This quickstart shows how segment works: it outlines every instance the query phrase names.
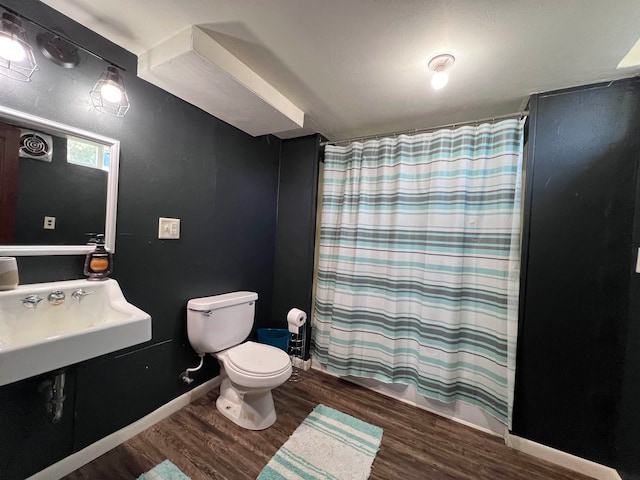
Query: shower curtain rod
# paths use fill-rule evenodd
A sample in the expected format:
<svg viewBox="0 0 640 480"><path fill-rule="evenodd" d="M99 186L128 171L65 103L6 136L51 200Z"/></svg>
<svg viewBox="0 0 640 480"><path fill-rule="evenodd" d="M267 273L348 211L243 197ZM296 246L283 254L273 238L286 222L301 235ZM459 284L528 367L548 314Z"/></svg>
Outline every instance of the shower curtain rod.
<svg viewBox="0 0 640 480"><path fill-rule="evenodd" d="M523 110L523 111L497 116L489 117L471 121L452 123L419 129L415 129L364 136L356 137L335 141L320 142L319 146L336 145L343 143L350 143L356 141L368 140L405 134L413 134L424 133L450 127L455 127L476 124L517 117L523 118L529 114L529 110Z"/></svg>

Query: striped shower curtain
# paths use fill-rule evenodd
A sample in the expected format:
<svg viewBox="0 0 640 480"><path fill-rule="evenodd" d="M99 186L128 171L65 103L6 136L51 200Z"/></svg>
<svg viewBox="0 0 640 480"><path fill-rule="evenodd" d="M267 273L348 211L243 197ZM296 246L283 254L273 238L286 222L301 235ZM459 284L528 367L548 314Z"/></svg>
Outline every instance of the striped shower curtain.
<svg viewBox="0 0 640 480"><path fill-rule="evenodd" d="M512 119L496 123L442 130L431 133L326 147L314 337L314 356L331 372L414 386L424 396L445 402L460 400L478 406L510 427L512 412L519 281L523 120Z"/></svg>

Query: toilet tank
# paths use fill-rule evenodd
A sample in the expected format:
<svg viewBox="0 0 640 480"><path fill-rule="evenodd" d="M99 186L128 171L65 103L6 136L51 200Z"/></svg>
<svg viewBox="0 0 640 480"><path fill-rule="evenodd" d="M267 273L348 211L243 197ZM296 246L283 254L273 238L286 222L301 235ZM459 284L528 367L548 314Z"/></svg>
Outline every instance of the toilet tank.
<svg viewBox="0 0 640 480"><path fill-rule="evenodd" d="M242 343L249 335L253 327L255 311L255 303L258 297L256 292L241 291L188 300L187 311L187 328L189 341L197 353L215 353Z"/></svg>

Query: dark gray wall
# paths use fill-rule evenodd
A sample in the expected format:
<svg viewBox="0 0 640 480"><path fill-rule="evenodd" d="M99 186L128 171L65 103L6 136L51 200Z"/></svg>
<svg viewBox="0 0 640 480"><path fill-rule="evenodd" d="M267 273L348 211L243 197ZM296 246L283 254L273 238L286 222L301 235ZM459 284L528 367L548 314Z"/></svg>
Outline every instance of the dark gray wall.
<svg viewBox="0 0 640 480"><path fill-rule="evenodd" d="M116 247L113 277L119 282L127 299L150 314L153 320L153 339L147 343L68 368L68 394L62 423L49 425L37 386L46 375L0 388L0 477L7 480L25 477L137 419L218 373L214 359L207 357L204 370L195 375L196 382L189 386L179 381L179 373L198 360L186 338L186 302L190 298L239 290L258 291L257 326L271 323L280 139L270 136L254 138L155 87L135 76L136 57L35 0L8 0L1 3L52 28L62 28L72 39L127 69L123 75L132 106L124 119L106 116L94 110L87 95L107 64L84 53L80 67L69 71L52 64L36 53L41 68L27 84L0 77L0 104L121 140L121 154ZM18 258L21 283L81 278L84 258L77 256ZM160 216L181 218L181 239L174 242L157 240L158 220Z"/></svg>
<svg viewBox="0 0 640 480"><path fill-rule="evenodd" d="M632 271L630 282L629 300L627 313L629 320L623 346L624 362L622 368L622 384L619 416L616 433L616 445L615 449L618 465L624 480L640 480L640 412L638 407L640 403L640 275ZM635 203L635 215L632 238L633 251L630 256L631 261L635 260L635 249L640 246L640 185L640 172L637 176ZM637 142L640 126L637 123L632 134ZM636 150L637 159L640 156L640 151Z"/></svg>
<svg viewBox="0 0 640 480"><path fill-rule="evenodd" d="M631 288L638 289L637 274L633 273L638 238L633 239L634 223L640 210L636 209L638 162L640 153L640 78L607 84L537 95L532 98L527 175L528 185L523 256L523 278L513 431L518 435L552 447L620 469L628 475L639 473L640 442L637 406L640 399L640 379L633 355L640 347L636 325L640 313L637 302L630 303ZM634 417L630 405L636 405Z"/></svg>
<svg viewBox="0 0 640 480"><path fill-rule="evenodd" d="M279 184L278 213L272 319L278 328L287 328L286 317L289 310L293 307L306 311L309 321L311 317L312 291L314 268L314 253L316 226L317 193L319 165L320 134L283 141L281 153ZM310 345L311 330L308 324L305 329L307 337L306 346ZM308 347L305 358L309 358Z"/></svg>

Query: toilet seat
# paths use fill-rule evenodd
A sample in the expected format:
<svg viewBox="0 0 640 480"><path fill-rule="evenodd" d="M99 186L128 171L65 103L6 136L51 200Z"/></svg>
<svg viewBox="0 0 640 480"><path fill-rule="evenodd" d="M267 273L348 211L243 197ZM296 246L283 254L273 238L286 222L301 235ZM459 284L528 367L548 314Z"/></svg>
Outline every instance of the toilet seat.
<svg viewBox="0 0 640 480"><path fill-rule="evenodd" d="M239 373L253 377L271 377L279 375L290 368L290 357L282 350L276 347L250 341L244 343L227 350L226 355L227 365Z"/></svg>

